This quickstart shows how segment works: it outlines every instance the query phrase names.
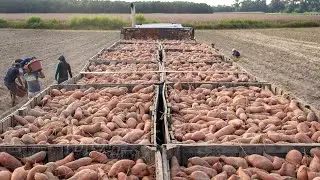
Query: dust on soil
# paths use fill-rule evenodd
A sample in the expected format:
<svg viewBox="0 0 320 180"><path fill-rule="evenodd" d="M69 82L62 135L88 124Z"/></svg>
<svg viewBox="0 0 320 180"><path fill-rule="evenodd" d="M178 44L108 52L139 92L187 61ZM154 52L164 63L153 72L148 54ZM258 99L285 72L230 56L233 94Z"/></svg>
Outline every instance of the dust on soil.
<svg viewBox="0 0 320 180"><path fill-rule="evenodd" d="M65 56L67 61L71 66L74 76L83 68L83 66L87 63L88 59L94 55L100 50L109 46L117 40L119 39L119 31L63 31L41 30L23 30L1 29L0 32L0 39L2 39L0 51L0 56L2 60L0 62L0 76L1 80L0 87L0 111L1 117L7 115L22 104L25 100L25 98L19 99L20 104L13 108L10 107L10 97L9 92L3 83L3 79L8 69L12 64L15 59L34 56L43 60L42 64L44 68L45 78L40 80L43 89L54 82L54 77L55 67L58 62L57 58L61 55Z"/></svg>
<svg viewBox="0 0 320 180"><path fill-rule="evenodd" d="M241 52L242 56L238 62L251 73L288 91L292 94L312 105L316 108L320 109L320 34L320 28L302 28L300 29L271 29L249 30L222 30L196 31L196 37L199 42L211 43L215 43L217 48L226 55L231 55L231 48L236 48Z"/></svg>

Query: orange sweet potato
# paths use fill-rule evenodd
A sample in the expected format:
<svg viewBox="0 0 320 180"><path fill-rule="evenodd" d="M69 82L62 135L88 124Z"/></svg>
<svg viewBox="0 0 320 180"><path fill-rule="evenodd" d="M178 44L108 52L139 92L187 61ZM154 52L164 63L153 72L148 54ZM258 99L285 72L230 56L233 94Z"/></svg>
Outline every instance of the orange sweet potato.
<svg viewBox="0 0 320 180"><path fill-rule="evenodd" d="M12 173L9 171L0 171L0 176L1 180L11 180Z"/></svg>
<svg viewBox="0 0 320 180"><path fill-rule="evenodd" d="M242 167L243 168L248 168L248 164L247 164L246 160L240 157L221 157L221 158L226 164L234 166L236 168Z"/></svg>
<svg viewBox="0 0 320 180"><path fill-rule="evenodd" d="M92 159L94 162L105 163L108 161L108 157L104 154L100 152L96 151L92 151L89 153L89 157L92 158Z"/></svg>
<svg viewBox="0 0 320 180"><path fill-rule="evenodd" d="M38 163L36 162L41 162L45 159L47 154L46 151L41 151L37 153L36 153L31 156L24 158L21 159L22 162L25 163L29 162L31 164Z"/></svg>
<svg viewBox="0 0 320 180"><path fill-rule="evenodd" d="M35 166L29 171L27 175L27 179L25 180L34 180L34 177L36 173L42 173L46 171L47 167L43 165L38 165L36 166Z"/></svg>
<svg viewBox="0 0 320 180"><path fill-rule="evenodd" d="M120 160L113 164L109 172L108 171L108 176L114 177L115 176L119 173L122 172L126 172L135 165L135 162L131 160L129 160L123 159L125 160Z"/></svg>
<svg viewBox="0 0 320 180"><path fill-rule="evenodd" d="M66 163L74 161L74 153L73 152L71 153L63 159L61 160L56 161L55 163L58 167L59 166L66 164Z"/></svg>
<svg viewBox="0 0 320 180"><path fill-rule="evenodd" d="M7 168L11 170L12 171L16 169L17 168L22 166L22 163L17 159L11 155L5 152L0 152L0 163L2 166Z"/></svg>
<svg viewBox="0 0 320 180"><path fill-rule="evenodd" d="M204 160L199 157L191 157L193 158L189 158L188 161L189 162L193 165L197 165L204 166L210 168L211 168L210 164L208 162Z"/></svg>
<svg viewBox="0 0 320 180"><path fill-rule="evenodd" d="M190 174L190 179L193 180L210 180L210 177L205 173L201 171L194 171L194 172Z"/></svg>
<svg viewBox="0 0 320 180"><path fill-rule="evenodd" d="M87 169L83 169L85 170L82 170L76 173L75 175L68 179L69 180L98 180L98 173L95 171Z"/></svg>
<svg viewBox="0 0 320 180"><path fill-rule="evenodd" d="M250 165L251 164L254 167L268 171L274 170L273 169L273 165L271 161L265 157L260 155L254 154L252 155L246 156L246 159Z"/></svg>
<svg viewBox="0 0 320 180"><path fill-rule="evenodd" d="M49 180L47 176L43 173L35 173L34 179L37 180Z"/></svg>
<svg viewBox="0 0 320 180"><path fill-rule="evenodd" d="M12 180L19 180L23 179L23 180L27 178L27 175L28 173L23 166L20 167L15 169L12 174L11 179Z"/></svg>
<svg viewBox="0 0 320 180"><path fill-rule="evenodd" d="M69 162L65 164L64 165L74 170L75 170L82 166L90 165L92 163L92 159L89 157L86 157L82 158L75 160L71 162Z"/></svg>
<svg viewBox="0 0 320 180"><path fill-rule="evenodd" d="M14 114L16 115L13 115L14 120L16 120L18 124L20 124L24 126L25 125L29 124L29 120L28 122L24 117Z"/></svg>
<svg viewBox="0 0 320 180"><path fill-rule="evenodd" d="M285 159L286 159L286 161L292 164L296 165L300 164L302 159L302 155L299 151L295 150L292 150L288 152Z"/></svg>
<svg viewBox="0 0 320 180"><path fill-rule="evenodd" d="M149 174L147 166L145 163L136 163L132 168L131 170L131 174L136 176L140 178L141 178L148 175Z"/></svg>
<svg viewBox="0 0 320 180"><path fill-rule="evenodd" d="M62 166L57 167L55 171L55 174L60 178L69 178L73 176L75 174L73 170L66 166L62 165Z"/></svg>
<svg viewBox="0 0 320 180"><path fill-rule="evenodd" d="M180 168L179 162L178 161L176 157L177 156L173 156L171 159L171 164L170 162L171 167L171 171L170 175L171 173L171 178L172 178L176 177L178 172L179 172Z"/></svg>

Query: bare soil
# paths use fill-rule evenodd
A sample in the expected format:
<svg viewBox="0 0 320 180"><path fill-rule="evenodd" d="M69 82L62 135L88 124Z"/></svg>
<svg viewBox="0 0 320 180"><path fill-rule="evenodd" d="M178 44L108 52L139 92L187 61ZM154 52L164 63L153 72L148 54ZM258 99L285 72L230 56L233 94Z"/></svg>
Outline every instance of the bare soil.
<svg viewBox="0 0 320 180"><path fill-rule="evenodd" d="M238 49L242 55L238 62L251 73L286 90L291 92L294 95L312 105L320 110L320 28L302 28L300 29L280 29L246 30L226 30L220 31L216 30L202 31L196 31L196 37L199 42L211 43L215 43L217 48L226 55L231 55L232 48Z"/></svg>
<svg viewBox="0 0 320 180"><path fill-rule="evenodd" d="M101 49L109 46L117 40L119 39L119 31L63 31L41 30L23 30L1 29L0 34L1 43L0 54L1 59L0 64L0 76L1 80L0 87L0 111L1 117L3 117L11 112L19 106L19 105L13 108L10 107L10 97L9 92L3 83L3 79L8 69L12 64L15 59L35 56L39 59L43 60L42 64L44 68L44 72L46 76L45 79L41 79L42 88L45 88L54 82L54 77L55 67L58 62L57 58L61 55L65 55L67 61L71 66L74 76L83 68L83 66L87 63L88 59L97 53ZM19 99L20 105L23 103L26 98Z"/></svg>

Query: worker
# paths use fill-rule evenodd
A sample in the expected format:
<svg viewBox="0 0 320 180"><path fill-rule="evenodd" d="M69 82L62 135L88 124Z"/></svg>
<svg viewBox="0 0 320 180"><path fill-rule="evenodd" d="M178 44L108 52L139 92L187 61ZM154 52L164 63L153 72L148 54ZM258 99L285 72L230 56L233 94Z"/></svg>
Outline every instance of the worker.
<svg viewBox="0 0 320 180"><path fill-rule="evenodd" d="M24 90L24 85L22 77L23 74L20 69L21 69L21 65L20 63L14 63L8 70L4 79L4 83L6 87L7 87L10 92L11 100L11 105L13 106L15 105L17 90L18 92L18 84L16 83L16 79L17 79L19 83L22 87ZM18 60L14 61L16 62Z"/></svg>
<svg viewBox="0 0 320 180"><path fill-rule="evenodd" d="M45 76L43 72L41 71L37 72L28 72L24 74L24 78L27 83L28 94L28 98L30 99L34 97L36 94L40 92L41 88L39 80L39 78L45 78Z"/></svg>
<svg viewBox="0 0 320 180"><path fill-rule="evenodd" d="M25 66L26 65L31 61L37 58L35 57L30 57L32 58L27 58L23 59L21 63L23 69Z"/></svg>
<svg viewBox="0 0 320 180"><path fill-rule="evenodd" d="M63 55L58 58L59 61L61 61L57 64L56 69L55 75L55 79L57 82L59 84L67 80L68 80L68 72L70 76L70 78L72 78L72 74L70 65L66 61L64 56Z"/></svg>
<svg viewBox="0 0 320 180"><path fill-rule="evenodd" d="M236 50L233 48L232 51L232 55L238 58L240 57L240 52Z"/></svg>

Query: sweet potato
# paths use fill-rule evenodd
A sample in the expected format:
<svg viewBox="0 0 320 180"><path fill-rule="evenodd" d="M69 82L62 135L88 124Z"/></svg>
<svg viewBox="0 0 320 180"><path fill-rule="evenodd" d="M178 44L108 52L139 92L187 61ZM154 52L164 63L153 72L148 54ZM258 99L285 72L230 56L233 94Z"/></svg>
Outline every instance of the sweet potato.
<svg viewBox="0 0 320 180"><path fill-rule="evenodd" d="M226 172L228 176L232 176L231 175L236 173L237 170L233 167L234 166L228 165L227 164L223 166L222 171Z"/></svg>
<svg viewBox="0 0 320 180"><path fill-rule="evenodd" d="M320 161L319 157L315 155L311 161L309 167L311 171L318 172L320 171Z"/></svg>
<svg viewBox="0 0 320 180"><path fill-rule="evenodd" d="M265 157L260 155L254 154L252 155L246 156L246 158L245 159L254 167L268 171L274 170L273 169L273 165L271 161Z"/></svg>
<svg viewBox="0 0 320 180"><path fill-rule="evenodd" d="M88 125L84 125L80 126L80 130L81 130L89 134L93 134L99 131L100 131L101 127L101 123L94 123L96 124Z"/></svg>
<svg viewBox="0 0 320 180"><path fill-rule="evenodd" d="M10 180L12 175L13 174L9 171L0 171L0 174L1 180Z"/></svg>
<svg viewBox="0 0 320 180"><path fill-rule="evenodd" d="M197 165L204 166L210 168L211 168L210 164L208 162L204 160L199 157L191 157L193 158L189 158L188 161L189 162L193 165Z"/></svg>
<svg viewBox="0 0 320 180"><path fill-rule="evenodd" d="M180 167L179 163L176 157L174 155L171 159L171 164L170 162L171 167L170 165L171 169L171 176L172 178L177 176L178 171L179 173Z"/></svg>
<svg viewBox="0 0 320 180"><path fill-rule="evenodd" d="M12 174L11 179L12 180L19 180L23 179L23 180L27 178L27 175L28 173L23 166L20 167L15 169Z"/></svg>
<svg viewBox="0 0 320 180"><path fill-rule="evenodd" d="M238 167L240 168L237 170L237 173L241 180L251 180L250 176L248 175L244 172L242 167Z"/></svg>
<svg viewBox="0 0 320 180"><path fill-rule="evenodd" d="M234 166L236 168L242 167L243 168L248 168L248 164L247 164L246 160L240 157L221 157L221 158L226 164Z"/></svg>
<svg viewBox="0 0 320 180"><path fill-rule="evenodd" d="M320 148L312 148L310 151L310 153L313 157L316 156L320 157Z"/></svg>
<svg viewBox="0 0 320 180"><path fill-rule="evenodd" d="M69 178L73 176L75 174L73 170L70 168L66 166L62 165L62 166L57 167L55 171L55 174L60 178Z"/></svg>
<svg viewBox="0 0 320 180"><path fill-rule="evenodd" d="M139 129L135 129L125 135L123 138L123 141L130 143L132 143L139 139L143 136L144 133L145 132Z"/></svg>
<svg viewBox="0 0 320 180"><path fill-rule="evenodd" d="M295 138L299 141L297 142L304 143L313 143L312 139L310 137L303 133L297 133L295 136Z"/></svg>
<svg viewBox="0 0 320 180"><path fill-rule="evenodd" d="M201 171L205 173L210 177L212 177L216 175L217 173L215 169L214 171L214 169L203 166L197 165L193 165L195 166L192 166L183 170L185 173L189 175L196 171Z"/></svg>
<svg viewBox="0 0 320 180"><path fill-rule="evenodd" d="M85 170L82 170L76 173L75 175L68 179L69 180L98 180L98 173L95 171L87 169L83 169Z"/></svg>
<svg viewBox="0 0 320 180"><path fill-rule="evenodd" d="M56 161L55 163L58 167L59 166L66 164L66 163L74 161L74 153L73 152L71 153L63 159L61 160Z"/></svg>
<svg viewBox="0 0 320 180"><path fill-rule="evenodd" d="M105 163L108 161L108 157L104 154L100 152L96 151L92 151L89 153L89 157L92 158L92 159L94 162Z"/></svg>
<svg viewBox="0 0 320 180"><path fill-rule="evenodd" d="M218 138L225 135L229 135L235 132L236 130L232 125L228 125L224 127L219 130L215 133L214 134L215 137Z"/></svg>
<svg viewBox="0 0 320 180"><path fill-rule="evenodd" d="M296 171L295 165L289 164L291 163L284 162L278 172L279 172L280 175L285 176L296 177L296 174L295 169Z"/></svg>
<svg viewBox="0 0 320 180"><path fill-rule="evenodd" d="M14 120L16 120L18 124L20 124L24 126L25 125L29 124L29 121L28 121L24 118L21 116L14 114L16 115L13 115Z"/></svg>
<svg viewBox="0 0 320 180"><path fill-rule="evenodd" d="M78 169L79 167L89 165L92 163L92 159L89 157L86 157L82 158L69 162L65 164L64 165L74 170Z"/></svg>
<svg viewBox="0 0 320 180"><path fill-rule="evenodd" d="M195 171L191 174L190 175L190 179L193 180L210 180L209 176L205 173L201 171Z"/></svg>
<svg viewBox="0 0 320 180"><path fill-rule="evenodd" d="M286 160L282 158L275 156L277 157L274 157L273 163L272 161L275 170L276 170L280 169L282 165L285 161Z"/></svg>
<svg viewBox="0 0 320 180"><path fill-rule="evenodd" d="M36 166L35 166L29 171L27 175L27 179L25 180L34 180L34 177L36 173L42 173L46 171L47 167L43 165L38 165Z"/></svg>
<svg viewBox="0 0 320 180"><path fill-rule="evenodd" d="M57 96L61 96L62 94L62 92L60 90L56 89L52 89L50 95L54 97Z"/></svg>
<svg viewBox="0 0 320 180"><path fill-rule="evenodd" d="M131 172L131 174L136 176L140 178L141 178L148 175L149 174L148 172L147 165L144 163L137 163L132 167Z"/></svg>
<svg viewBox="0 0 320 180"><path fill-rule="evenodd" d="M2 166L7 168L11 170L12 171L13 171L17 168L22 166L22 163L17 159L11 155L5 152L0 152L0 163Z"/></svg>
<svg viewBox="0 0 320 180"><path fill-rule="evenodd" d="M120 160L118 161L112 165L112 166L109 172L108 171L108 176L114 177L115 176L120 172L126 172L135 165L135 162L131 160Z"/></svg>
<svg viewBox="0 0 320 180"><path fill-rule="evenodd" d="M74 116L73 117L78 120L81 120L83 117L82 109L79 107L75 110Z"/></svg>
<svg viewBox="0 0 320 180"><path fill-rule="evenodd" d="M290 163L296 165L300 164L302 159L302 155L299 151L295 150L292 150L288 152L285 159Z"/></svg>
<svg viewBox="0 0 320 180"><path fill-rule="evenodd" d="M49 179L45 174L41 173L35 173L34 179L37 180L49 180Z"/></svg>
<svg viewBox="0 0 320 180"><path fill-rule="evenodd" d="M214 180L226 180L228 177L227 173L224 171L223 172L217 175L212 179Z"/></svg>
<svg viewBox="0 0 320 180"><path fill-rule="evenodd" d="M39 152L34 154L30 156L25 158L21 158L21 160L24 164L28 162L31 164L38 163L36 162L41 162L45 159L47 154L46 151L41 151Z"/></svg>
<svg viewBox="0 0 320 180"><path fill-rule="evenodd" d="M201 159L205 160L207 162L211 165L212 165L218 162L220 158L218 157L212 156L208 156L206 157L202 157Z"/></svg>
<svg viewBox="0 0 320 180"><path fill-rule="evenodd" d="M205 134L204 133L200 131L195 131L197 132L192 133L191 138L192 140L197 141L205 139Z"/></svg>
<svg viewBox="0 0 320 180"><path fill-rule="evenodd" d="M304 165L303 165L299 167L297 171L297 179L300 180L308 179L308 168Z"/></svg>

